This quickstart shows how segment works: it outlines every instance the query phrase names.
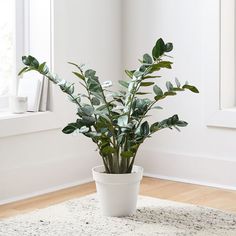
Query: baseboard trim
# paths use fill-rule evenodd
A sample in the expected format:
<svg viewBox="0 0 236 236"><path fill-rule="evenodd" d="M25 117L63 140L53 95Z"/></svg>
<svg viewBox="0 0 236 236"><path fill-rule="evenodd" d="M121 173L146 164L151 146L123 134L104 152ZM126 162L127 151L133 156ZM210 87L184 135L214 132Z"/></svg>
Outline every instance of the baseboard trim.
<svg viewBox="0 0 236 236"><path fill-rule="evenodd" d="M210 187L217 188L221 189L232 190L236 191L236 187L233 186L223 185L212 183L201 181L194 180L190 179L180 178L172 176L168 176L156 174L148 173L149 172L144 172L144 176L147 177L155 178L160 179L173 181L185 183L199 185Z"/></svg>
<svg viewBox="0 0 236 236"><path fill-rule="evenodd" d="M50 193L61 190L68 188L77 186L83 184L88 183L93 181L93 179L91 178L86 178L86 179L64 184L52 187L46 189L41 191L37 191L32 193L19 196L10 198L3 200L0 201L0 205L2 205L19 201L28 199Z"/></svg>
<svg viewBox="0 0 236 236"><path fill-rule="evenodd" d="M157 150L152 147L148 149L142 149L141 156L137 160L137 164L142 166L144 169L144 173L154 177L189 183L191 183L221 188L233 190L236 190L236 160L233 158L229 158L225 155L224 157L216 156L209 156L194 154L186 153L170 152L163 150Z"/></svg>

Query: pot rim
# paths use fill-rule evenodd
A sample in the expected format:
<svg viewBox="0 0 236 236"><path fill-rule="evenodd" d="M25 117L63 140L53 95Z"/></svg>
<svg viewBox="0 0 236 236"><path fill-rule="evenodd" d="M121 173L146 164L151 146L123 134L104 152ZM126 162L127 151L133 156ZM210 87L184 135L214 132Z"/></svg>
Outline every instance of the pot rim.
<svg viewBox="0 0 236 236"><path fill-rule="evenodd" d="M109 173L105 173L98 170L96 169L101 169L105 170L105 169L104 165L98 165L100 166L96 166L92 168L92 172L95 172L102 175L110 175L114 176L118 175L116 176L125 175L132 175L136 174L140 172L143 172L143 168L142 166L134 165L131 173L121 173L117 174Z"/></svg>
<svg viewBox="0 0 236 236"><path fill-rule="evenodd" d="M140 166L133 165L133 170L134 172L131 173L117 174L101 173L103 172L100 172L105 170L104 165L100 165L93 168L92 167L93 179L97 182L109 184L127 184L139 182L142 178L143 174L143 168Z"/></svg>

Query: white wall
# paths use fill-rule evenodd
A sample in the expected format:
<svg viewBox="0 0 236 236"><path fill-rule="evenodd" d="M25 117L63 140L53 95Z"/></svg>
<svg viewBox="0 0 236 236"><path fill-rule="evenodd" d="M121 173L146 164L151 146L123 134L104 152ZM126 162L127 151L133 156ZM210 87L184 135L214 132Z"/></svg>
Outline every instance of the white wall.
<svg viewBox="0 0 236 236"><path fill-rule="evenodd" d="M173 59L174 63L173 70L171 71L162 72L164 78L173 80L175 76L181 81L185 82L187 80L198 87L200 91L199 95L191 94L188 92L181 94L177 97L169 98L159 104L165 107L164 111L156 112L157 120L177 113L183 119L189 122L189 126L183 129L181 133L168 130L162 131L153 138L147 141L146 145L142 147L142 151L139 155L138 162L145 167L145 172L153 176L158 176L166 178L230 188L236 188L236 147L235 143L236 131L233 129L211 128L206 126L205 119L205 102L211 94L211 88L206 88L205 80L212 79L218 79L219 73L218 61L219 51L219 1L211 0L177 0L151 0L147 1L143 0L126 0L124 10L125 25L124 40L124 63L126 67L130 68L137 66L136 59L141 57L144 52L149 52L157 38L161 37L166 41L170 41L174 43Z"/></svg>
<svg viewBox="0 0 236 236"><path fill-rule="evenodd" d="M0 139L0 203L6 202L30 196L87 181L91 179L91 167L100 163L100 159L93 143L88 139L81 136L76 137L62 134L60 130L47 130L49 131L9 137ZM85 63L95 69L102 80L111 80L116 81L120 77L121 69L121 37L120 1L101 0L97 1L89 0L60 0L55 2L55 13L54 18L55 24L54 49L55 71L66 79L71 80L72 76L70 72L72 67L65 62L72 61L80 63ZM62 116L66 124L76 119L74 106L69 103L62 93L55 103L60 105L64 110Z"/></svg>

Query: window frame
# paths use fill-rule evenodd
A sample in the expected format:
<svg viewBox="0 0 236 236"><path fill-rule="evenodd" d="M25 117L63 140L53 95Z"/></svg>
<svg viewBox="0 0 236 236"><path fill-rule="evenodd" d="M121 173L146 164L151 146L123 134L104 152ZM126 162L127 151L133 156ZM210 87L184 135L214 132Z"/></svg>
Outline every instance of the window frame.
<svg viewBox="0 0 236 236"><path fill-rule="evenodd" d="M236 49L235 36L235 2L234 0L218 0L217 2L219 11L218 12L218 25L215 17L208 19L209 15L206 11L204 15L206 19L210 20L204 30L203 35L205 35L203 42L206 55L213 55L210 62L203 60L204 66L203 71L205 87L205 122L208 127L236 128L236 107L235 102L236 92L235 83L236 79L235 74L235 53ZM227 35L229 34L234 37L234 41ZM227 98L223 96L230 96ZM231 14L231 17L228 15Z"/></svg>
<svg viewBox="0 0 236 236"><path fill-rule="evenodd" d="M24 54L25 50L25 46L26 46L24 42L25 34L25 23L24 14L26 11L25 7L24 0L14 0L14 17L13 21L14 23L13 28L14 26L14 39L13 43L14 53L13 77L10 83L9 95L1 96L0 97L0 112L4 112L8 110L9 108L9 103L8 99L10 95L16 94L17 84L17 72L19 69L21 65L20 64L19 58Z"/></svg>
<svg viewBox="0 0 236 236"><path fill-rule="evenodd" d="M59 91L50 86L49 87L50 92L49 95L49 110L45 112L29 112L22 114L11 114L8 112L0 114L0 137L4 137L29 133L42 131L44 130L57 129L61 127L64 123L62 114L62 110L59 104L58 105L53 103L53 100L60 100ZM30 54L37 55L38 48L36 44L31 41L31 37L37 38L37 35L31 35L31 27L35 27L33 25L29 25L29 22L37 22L37 19L31 19L37 15L35 11L41 7L45 7L45 13L43 16L40 12L40 20L44 28L42 30L50 33L44 35L44 43L42 44L40 39L40 51L46 51L45 55L40 55L44 60L48 62L50 69L53 70L54 64L53 55L54 43L53 45L54 39L53 37L54 33L54 6L54 0L42 0L38 1L22 0L15 0L24 3L24 21L27 25L24 31L19 33L20 38L24 33L24 50L23 54L20 50L15 53L19 56L26 54ZM16 64L16 71L22 68L22 64ZM40 33L40 29L36 31ZM45 27L49 27L46 30Z"/></svg>

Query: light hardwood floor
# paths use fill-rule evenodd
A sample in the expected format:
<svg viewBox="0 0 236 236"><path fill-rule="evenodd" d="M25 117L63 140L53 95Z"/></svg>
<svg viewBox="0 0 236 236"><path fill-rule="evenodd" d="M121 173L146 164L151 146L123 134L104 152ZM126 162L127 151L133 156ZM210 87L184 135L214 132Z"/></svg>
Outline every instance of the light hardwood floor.
<svg viewBox="0 0 236 236"><path fill-rule="evenodd" d="M227 211L236 212L236 191L225 190L203 186L171 181L158 179L150 178L145 177L142 182L141 187L140 193L143 195L176 201L212 207ZM71 199L82 196L90 194L95 192L95 185L92 181L91 183L85 184L79 186L66 189L47 194L29 199L16 202L0 206L0 218L4 218L46 207L55 204Z"/></svg>

